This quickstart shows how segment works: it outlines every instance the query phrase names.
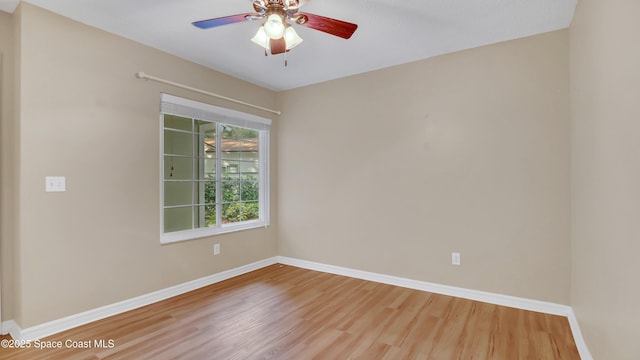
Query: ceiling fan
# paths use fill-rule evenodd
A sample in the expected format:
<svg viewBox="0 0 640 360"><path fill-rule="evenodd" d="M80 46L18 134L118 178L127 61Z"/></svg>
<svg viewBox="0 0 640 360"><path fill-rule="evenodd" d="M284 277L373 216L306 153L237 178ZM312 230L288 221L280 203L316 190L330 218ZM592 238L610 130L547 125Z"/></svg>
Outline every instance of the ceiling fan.
<svg viewBox="0 0 640 360"><path fill-rule="evenodd" d="M265 49L265 56L269 52L274 55L284 53L300 44L302 40L297 34L294 29L287 21L349 40L357 28L357 24L312 14L299 12L299 8L310 0L252 0L254 13L246 13L192 22L195 27L206 29L251 20L265 20L251 40Z"/></svg>

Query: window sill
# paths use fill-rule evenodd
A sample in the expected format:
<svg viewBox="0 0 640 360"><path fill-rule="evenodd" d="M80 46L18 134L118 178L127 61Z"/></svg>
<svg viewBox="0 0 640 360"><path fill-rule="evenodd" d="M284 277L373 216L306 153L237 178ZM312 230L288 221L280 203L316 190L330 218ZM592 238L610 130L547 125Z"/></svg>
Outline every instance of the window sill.
<svg viewBox="0 0 640 360"><path fill-rule="evenodd" d="M207 228L166 233L161 233L160 240L161 244L166 244L197 239L207 237L239 231L264 227L265 228L269 226L265 221L259 220L254 220L252 221L238 222L238 223L222 225L220 228Z"/></svg>

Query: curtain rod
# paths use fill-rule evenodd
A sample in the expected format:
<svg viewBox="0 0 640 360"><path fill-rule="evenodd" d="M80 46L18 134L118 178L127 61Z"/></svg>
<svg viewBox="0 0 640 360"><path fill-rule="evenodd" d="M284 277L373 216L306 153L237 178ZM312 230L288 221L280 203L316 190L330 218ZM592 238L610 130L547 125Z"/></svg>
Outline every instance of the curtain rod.
<svg viewBox="0 0 640 360"><path fill-rule="evenodd" d="M228 101L238 104L261 110L272 113L277 115L281 115L281 111L275 110L252 104L210 92L192 87L156 77L147 74L141 71L141 72L136 73L136 77L140 79L149 80L161 83L170 85L205 95Z"/></svg>

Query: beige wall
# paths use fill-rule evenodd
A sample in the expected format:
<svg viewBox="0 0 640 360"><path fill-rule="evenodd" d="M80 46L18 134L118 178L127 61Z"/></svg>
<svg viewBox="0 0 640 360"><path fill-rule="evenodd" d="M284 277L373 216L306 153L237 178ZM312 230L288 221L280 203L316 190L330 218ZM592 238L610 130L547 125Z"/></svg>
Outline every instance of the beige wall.
<svg viewBox="0 0 640 360"><path fill-rule="evenodd" d="M14 318L24 328L112 303L276 255L275 228L259 229L161 246L159 240L159 101L161 91L223 106L231 105L170 87L137 79L133 75L140 71L267 107L275 107L276 97L273 92L204 68L181 59L47 12L26 3L21 3L21 64L20 169L19 262L16 280L19 303ZM44 193L44 180L46 175L65 176L67 191L63 193ZM222 244L222 255L212 255L214 241ZM267 114L249 111L263 116Z"/></svg>
<svg viewBox="0 0 640 360"><path fill-rule="evenodd" d="M13 256L14 247L12 243L14 226L16 177L15 177L18 154L16 152L17 143L15 139L16 129L13 113L13 84L14 62L14 24L12 15L0 10L0 54L2 55L0 71L0 275L0 286L2 286L2 296L0 300L0 317L3 321L13 318Z"/></svg>
<svg viewBox="0 0 640 360"><path fill-rule="evenodd" d="M640 263L637 258L640 248L640 71L640 49L637 45L637 36L640 32L640 23L637 18L640 13L640 2L628 0L593 0L580 2L570 32L571 52L572 220L572 283L571 300L590 350L596 359L638 359L640 352L638 333L640 289L639 285Z"/></svg>
<svg viewBox="0 0 640 360"><path fill-rule="evenodd" d="M289 91L279 94L283 115L278 123L279 253L285 256L462 287L568 304L570 275L569 188L569 162L568 31L564 30L447 55ZM462 266L451 266L451 251L462 253Z"/></svg>

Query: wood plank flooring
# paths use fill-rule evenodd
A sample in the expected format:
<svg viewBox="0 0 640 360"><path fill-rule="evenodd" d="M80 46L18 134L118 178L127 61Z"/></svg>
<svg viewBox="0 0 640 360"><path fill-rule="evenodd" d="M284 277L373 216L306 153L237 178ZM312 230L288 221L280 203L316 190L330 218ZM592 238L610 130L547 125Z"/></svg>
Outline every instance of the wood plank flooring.
<svg viewBox="0 0 640 360"><path fill-rule="evenodd" d="M42 341L62 341L62 349L34 349L14 349L0 348L0 359L196 359L296 359L394 359L580 359L566 318L472 301L276 264L244 275L157 303L60 333ZM67 348L74 340L76 345L91 344L89 349ZM95 340L104 340L104 347L96 347Z"/></svg>

